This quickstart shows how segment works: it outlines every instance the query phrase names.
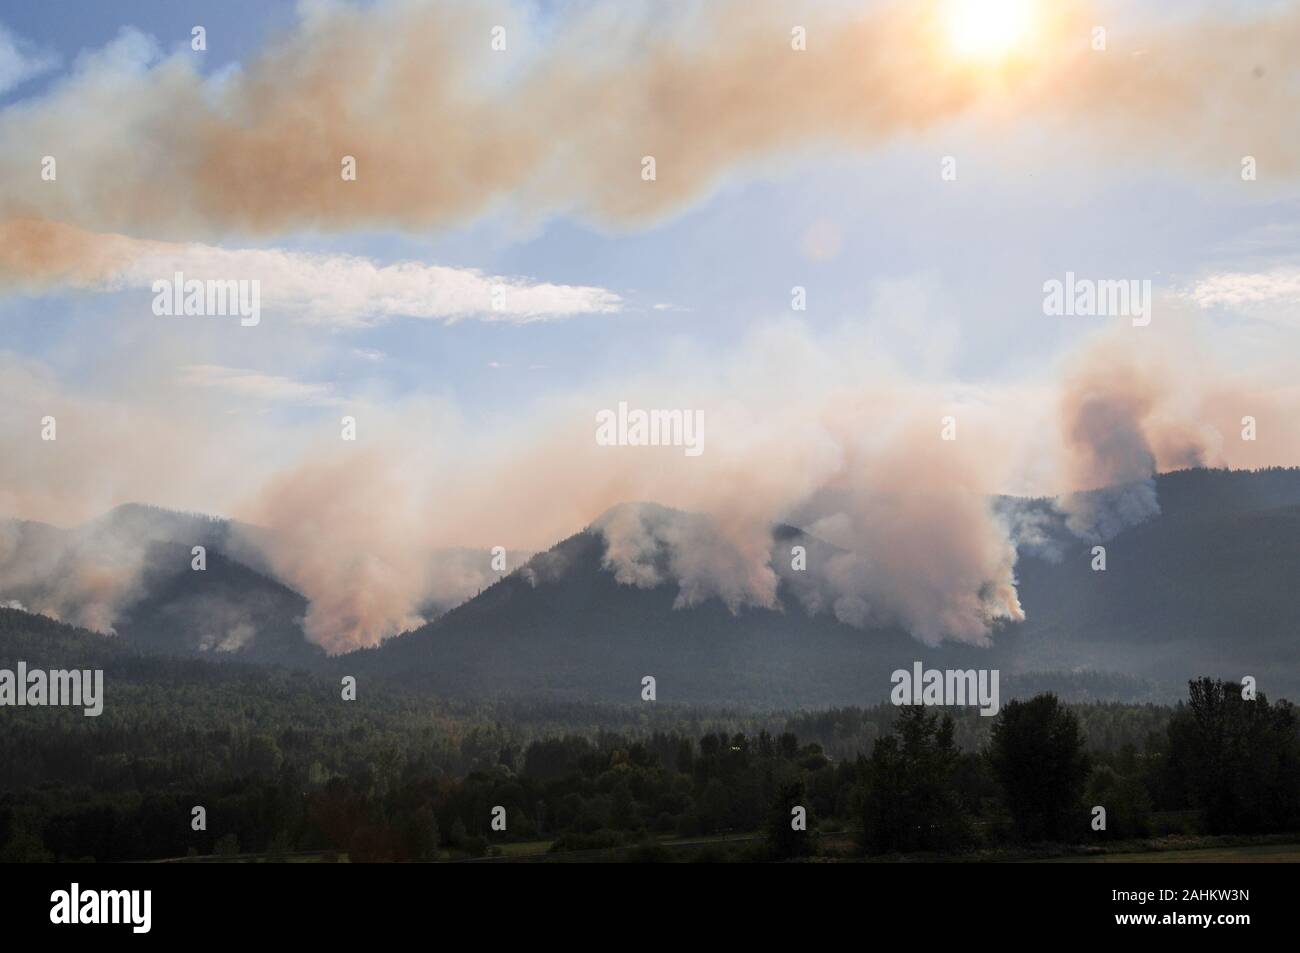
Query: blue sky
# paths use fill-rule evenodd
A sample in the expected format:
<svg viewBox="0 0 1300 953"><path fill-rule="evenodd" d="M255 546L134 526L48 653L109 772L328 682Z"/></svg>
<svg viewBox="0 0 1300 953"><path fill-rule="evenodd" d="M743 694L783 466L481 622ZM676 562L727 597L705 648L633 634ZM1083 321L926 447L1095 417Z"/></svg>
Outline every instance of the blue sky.
<svg viewBox="0 0 1300 953"><path fill-rule="evenodd" d="M375 328L340 335L310 369L319 379L347 387L349 378L379 370L349 359L353 349L384 352L383 385L397 390L433 388L473 408L504 408L557 388L655 365L683 340L704 351L726 349L756 325L788 314L791 286L809 288L808 324L814 329L862 319L902 284L944 318L954 340L943 371L969 381L1014 374L1059 353L1087 328L1042 320L1041 282L1066 270L1189 283L1209 268L1251 267L1234 248L1266 228L1294 220L1294 194L1207 187L1205 181L1143 163L1102 167L1085 134L1062 148L1058 141L1034 155L1034 131L997 142L972 129L939 128L874 150L832 149L755 174L739 168L702 198L646 227L617 232L560 214L537 223L492 214L456 227L412 233L369 229L341 234L290 233L277 237L275 246L363 255L384 262L409 259L612 290L626 300L622 311L523 326L393 320ZM12 34L57 57L62 65L8 91L3 100L13 107L36 99L87 51L101 48L128 26L154 37L163 49L185 43L196 20L207 29L208 49L197 67L207 74L253 57L266 40L296 23L291 3L231 2L194 9L173 1L102 4L57 2L10 7L3 22ZM7 300L2 304L11 348L73 369L78 359L64 345L99 320L105 301L75 296L59 301L54 321L46 298ZM938 185L937 157L949 152L962 159L958 182ZM820 237L835 247L825 258L810 257L806 245ZM1124 13L1112 7L1112 33L1123 35ZM1169 13L1185 17L1186 4L1166 4ZM905 360L910 342L901 340L897 350Z"/></svg>

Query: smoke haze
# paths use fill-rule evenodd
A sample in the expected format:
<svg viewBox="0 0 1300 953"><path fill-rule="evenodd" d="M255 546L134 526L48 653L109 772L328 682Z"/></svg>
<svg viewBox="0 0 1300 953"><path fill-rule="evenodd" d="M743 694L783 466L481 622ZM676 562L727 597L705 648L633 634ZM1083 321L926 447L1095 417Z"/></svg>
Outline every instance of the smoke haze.
<svg viewBox="0 0 1300 953"><path fill-rule="evenodd" d="M525 218L565 211L611 227L629 227L668 215L739 169L765 166L828 144L864 150L966 115L994 125L1032 118L1058 125L1061 135L1113 160L1160 155L1202 170L1237 168L1242 141L1271 176L1293 176L1300 167L1300 149L1288 128L1300 98L1290 74L1300 35L1300 9L1278 5L1247 19L1205 16L1098 56L1088 46L1094 16L1085 3L1042 4L1033 46L995 68L954 58L946 46L940 3L897 3L809 8L794 14L782 3L733 0L684 8L665 18L649 3L611 9L574 5L542 40L531 35L525 10L503 2L464 4L390 0L363 7L305 2L298 27L245 66L204 78L188 50L167 53L145 35L128 29L40 98L0 113L0 140L14 145L0 156L0 275L11 281L91 280L144 252L122 237L171 241L388 225L416 229L467 221L503 204ZM59 163L58 187L37 178L46 155ZM491 30L503 25L511 56L490 49ZM791 51L792 22L806 29L806 51ZM344 155L357 161L356 181L340 180ZM657 160L654 183L641 181L643 156Z"/></svg>
<svg viewBox="0 0 1300 953"><path fill-rule="evenodd" d="M234 558L270 572L311 600L305 629L332 653L375 643L426 620L428 604L453 605L500 574L488 570L491 546L511 549L507 572L520 568L518 550L541 550L592 522L608 543L607 566L623 584L676 584L680 607L717 597L730 607L778 608L777 582L790 563L789 549L773 548L773 526L792 524L837 548L796 591L807 606L858 626L898 624L929 644L950 638L984 645L999 621L1022 618L1014 575L1021 528L995 509L994 496L1024 482L1026 468L1048 477L1036 490L1054 493L1071 529L1083 539L1104 538L1158 512L1153 474L1189 464L1250 465L1261 451L1275 463L1300 463L1295 439L1286 435L1278 381L1243 381L1194 347L1149 328L1105 332L1045 381L971 389L944 387L890 368L856 332L822 340L798 323L786 322L754 335L721 370L705 358L691 379L717 382L682 389L680 372L619 382L544 403L523 418L486 433L464 425L450 405L425 400L358 410L358 442L339 441L336 417L319 417L315 438L255 464L256 455L206 452L212 433L185 429L160 411L151 427L138 428L125 407L101 407L60 395L60 426L71 429L94 411L97 439L41 443L36 431L0 435L12 449L0 462L5 512L63 522L133 498L218 512L242 521L222 544ZM11 531L0 539L0 598L32 603L32 581L58 577L60 589L39 607L105 631L138 582L139 546L59 545L39 562L18 553ZM686 458L679 448L597 446L594 413L621 399L636 407L700 407L710 436L706 454ZM248 448L274 443L275 425L241 420L230 445ZM1236 438L1242 409L1257 413L1269 438L1263 452ZM14 373L4 374L7 400L42 404ZM186 499L169 496L159 475L185 472ZM477 560L446 560L439 552L456 546L478 551ZM695 517L618 504L650 500ZM943 417L954 417L956 440L942 440ZM203 462L180 471L167 462L192 457ZM1196 379L1182 372L1195 355Z"/></svg>

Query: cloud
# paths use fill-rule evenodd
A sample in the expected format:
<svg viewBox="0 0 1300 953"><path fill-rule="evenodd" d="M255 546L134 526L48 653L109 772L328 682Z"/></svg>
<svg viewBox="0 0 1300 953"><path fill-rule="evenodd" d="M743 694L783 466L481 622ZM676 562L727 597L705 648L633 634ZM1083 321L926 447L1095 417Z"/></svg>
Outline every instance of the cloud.
<svg viewBox="0 0 1300 953"><path fill-rule="evenodd" d="M323 406L335 406L344 402L334 394L331 385L305 383L281 376L264 374L259 372L213 365L189 365L181 368L180 381L187 386L216 389L255 401L292 403Z"/></svg>
<svg viewBox="0 0 1300 953"><path fill-rule="evenodd" d="M487 275L475 269L445 267L406 261L383 266L367 258L349 255L325 255L277 250L233 250L192 244L171 252L152 251L107 280L109 286L145 287L180 270L189 277L247 278L260 280L264 306L280 309L307 323L340 327L361 327L399 317L431 319L451 323L466 319L515 323L551 320L579 314L610 313L621 310L620 296L602 288L534 282L526 279Z"/></svg>
<svg viewBox="0 0 1300 953"><path fill-rule="evenodd" d="M60 60L55 53L41 49L14 34L0 23L0 96L30 80L58 68Z"/></svg>
<svg viewBox="0 0 1300 953"><path fill-rule="evenodd" d="M273 249L230 249L196 243L182 244L137 240L121 235L100 235L53 223L24 221L0 223L0 236L9 251L0 251L0 272L6 259L13 275L41 275L45 284L54 281L96 291L148 290L159 280L171 281L177 272L189 280L258 280L262 306L308 324L357 329L404 316L452 323L468 319L522 324L584 314L618 312L623 304L618 294L602 288L541 283L518 277L491 276L474 269L429 265L408 261L385 265L355 255L328 255Z"/></svg>
<svg viewBox="0 0 1300 953"><path fill-rule="evenodd" d="M1182 294L1184 298L1205 309L1222 308L1294 326L1300 323L1300 267L1293 265L1279 265L1263 271L1223 271L1202 278Z"/></svg>

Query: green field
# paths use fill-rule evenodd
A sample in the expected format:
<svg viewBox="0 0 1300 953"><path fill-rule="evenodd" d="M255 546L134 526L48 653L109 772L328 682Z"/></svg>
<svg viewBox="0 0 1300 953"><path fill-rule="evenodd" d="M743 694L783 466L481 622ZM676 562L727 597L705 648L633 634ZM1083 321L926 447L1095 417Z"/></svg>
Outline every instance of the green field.
<svg viewBox="0 0 1300 953"><path fill-rule="evenodd" d="M1262 845L1176 850L1151 851L1056 858L1042 861L1048 863L1291 863L1300 862L1300 844L1271 844Z"/></svg>
<svg viewBox="0 0 1300 953"><path fill-rule="evenodd" d="M1121 849L1051 856L1025 856L1025 852L999 850L953 855L931 854L887 855L863 858L856 854L854 832L838 832L821 834L822 860L877 863L909 862L932 863L1260 863L1300 863L1300 843L1285 842L1225 843L1216 838L1179 836L1115 846ZM569 862L581 860L604 862L621 860L635 845L571 852L551 853L552 840L497 844L490 856L469 858L443 850L437 861L481 863L520 861ZM678 859L686 859L695 851L710 847L751 845L761 838L757 833L738 833L690 838L668 837L652 841L676 854ZM160 863L264 863L274 861L269 855L254 853L224 857L216 856L173 858ZM288 863L350 862L346 852L313 851L287 854L275 859ZM1046 845L1041 850L1066 852L1071 848ZM1145 849L1122 849L1126 846Z"/></svg>

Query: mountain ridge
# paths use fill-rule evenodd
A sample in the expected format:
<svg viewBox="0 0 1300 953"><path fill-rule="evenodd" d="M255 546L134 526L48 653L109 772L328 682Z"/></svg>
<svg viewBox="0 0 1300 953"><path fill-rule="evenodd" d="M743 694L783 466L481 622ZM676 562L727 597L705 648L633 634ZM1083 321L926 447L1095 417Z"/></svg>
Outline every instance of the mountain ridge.
<svg viewBox="0 0 1300 953"><path fill-rule="evenodd" d="M952 643L927 647L895 625L862 630L806 609L787 559L776 559L778 610L742 606L733 613L716 597L683 608L670 574L647 588L619 583L607 563L600 517L431 621L371 647L329 658L301 632L307 601L296 591L221 551L232 522L199 514L162 512L174 541L152 541L142 567L143 593L121 610L119 635L150 652L203 656L389 679L429 693L453 695L544 695L636 701L644 675L656 676L660 697L767 705L842 704L878 701L888 690L888 674L917 660L942 667L996 667L1013 676L1035 671L1111 674L1180 691L1183 678L1204 672L1285 680L1292 694L1300 677L1300 603L1286 569L1300 564L1300 469L1272 468L1257 471L1183 470L1155 478L1161 513L1106 540L1107 571L1091 571L1093 542L1069 535L1052 500L1003 499L1037 514L1051 546L1023 548L1016 568L1026 622L998 624L989 649ZM157 509L137 504L117 508L88 525L148 535ZM773 546L807 545L811 566L839 550L793 526L780 524L772 529ZM189 549L173 537L188 533L210 542L207 575L189 574ZM41 523L0 523L0 570L5 566L4 526L38 537L67 532ZM655 514L678 512L653 504L620 504L652 507ZM0 589L0 605L15 597Z"/></svg>

